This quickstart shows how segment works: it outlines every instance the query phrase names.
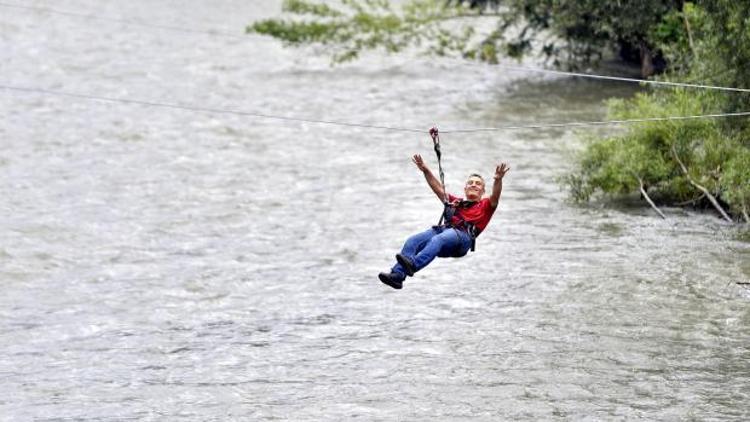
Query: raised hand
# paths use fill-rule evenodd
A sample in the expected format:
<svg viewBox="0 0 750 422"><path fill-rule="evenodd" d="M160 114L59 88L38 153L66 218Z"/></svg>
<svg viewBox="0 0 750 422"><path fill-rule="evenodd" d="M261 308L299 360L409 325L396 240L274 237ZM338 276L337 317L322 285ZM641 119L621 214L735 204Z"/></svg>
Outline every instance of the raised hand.
<svg viewBox="0 0 750 422"><path fill-rule="evenodd" d="M510 167L505 163L501 163L500 165L496 166L495 174L494 175L494 179L502 179L506 173L510 170Z"/></svg>
<svg viewBox="0 0 750 422"><path fill-rule="evenodd" d="M428 169L427 165L424 162L420 154L415 154L412 159L412 160L419 170L423 172L427 171Z"/></svg>

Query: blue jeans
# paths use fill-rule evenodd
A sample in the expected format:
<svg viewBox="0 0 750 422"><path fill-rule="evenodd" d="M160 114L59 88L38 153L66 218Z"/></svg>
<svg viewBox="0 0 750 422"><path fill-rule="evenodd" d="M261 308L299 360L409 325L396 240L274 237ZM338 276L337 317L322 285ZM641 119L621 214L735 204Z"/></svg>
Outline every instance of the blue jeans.
<svg viewBox="0 0 750 422"><path fill-rule="evenodd" d="M409 237L401 250L401 254L411 259L415 266L415 271L419 271L425 267L437 257L460 257L465 255L471 247L471 237L464 231L448 227L437 226L418 234ZM404 269L400 264L396 264L391 271L399 275L405 279L406 275Z"/></svg>

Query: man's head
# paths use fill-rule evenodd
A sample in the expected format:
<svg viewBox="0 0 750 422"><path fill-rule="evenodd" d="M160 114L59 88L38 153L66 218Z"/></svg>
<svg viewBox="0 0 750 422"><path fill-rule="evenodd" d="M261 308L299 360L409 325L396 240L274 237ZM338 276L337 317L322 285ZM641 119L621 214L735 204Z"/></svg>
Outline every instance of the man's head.
<svg viewBox="0 0 750 422"><path fill-rule="evenodd" d="M464 189L465 195L467 200L472 201L479 201L484 194L485 190L485 184L484 180L481 175L474 173L468 177Z"/></svg>

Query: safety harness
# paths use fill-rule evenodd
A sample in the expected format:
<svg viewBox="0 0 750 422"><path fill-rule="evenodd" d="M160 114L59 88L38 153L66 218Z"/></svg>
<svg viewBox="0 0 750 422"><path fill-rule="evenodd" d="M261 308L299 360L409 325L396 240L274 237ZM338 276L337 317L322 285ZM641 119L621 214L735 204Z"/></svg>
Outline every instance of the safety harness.
<svg viewBox="0 0 750 422"><path fill-rule="evenodd" d="M456 214L459 208L469 208L477 202L467 200L461 201L456 204L451 204L448 199L448 195L445 187L444 174L441 163L441 150L440 145L439 132L437 127L433 127L428 131L433 141L434 149L437 157L439 174L442 187L444 208L438 223L436 227L449 227L464 231L470 236L471 242L471 252L475 251L475 242L480 232L475 224L467 222L461 216ZM459 220L456 222L453 221L455 216Z"/></svg>

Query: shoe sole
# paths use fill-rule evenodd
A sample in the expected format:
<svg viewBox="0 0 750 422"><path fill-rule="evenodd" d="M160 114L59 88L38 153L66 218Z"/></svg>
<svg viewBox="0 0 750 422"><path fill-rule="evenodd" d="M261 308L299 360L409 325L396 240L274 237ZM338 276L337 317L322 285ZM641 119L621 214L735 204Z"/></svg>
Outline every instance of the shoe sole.
<svg viewBox="0 0 750 422"><path fill-rule="evenodd" d="M407 258L400 254L397 254L396 257L398 263L404 268L406 275L410 276L414 276L414 272L415 273L413 264Z"/></svg>
<svg viewBox="0 0 750 422"><path fill-rule="evenodd" d="M379 278L381 282L395 289L402 289L402 283L394 282L393 283L390 279L383 275L379 275Z"/></svg>

